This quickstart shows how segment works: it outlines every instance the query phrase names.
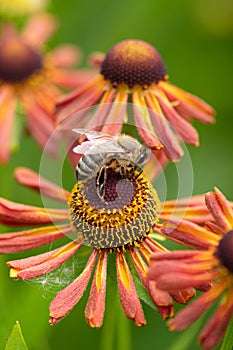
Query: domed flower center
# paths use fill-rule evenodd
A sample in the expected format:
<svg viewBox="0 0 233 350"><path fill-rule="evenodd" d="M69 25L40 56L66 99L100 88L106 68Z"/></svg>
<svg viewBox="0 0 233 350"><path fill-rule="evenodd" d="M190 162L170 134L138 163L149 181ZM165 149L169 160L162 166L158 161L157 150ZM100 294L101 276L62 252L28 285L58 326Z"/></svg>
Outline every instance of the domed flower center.
<svg viewBox="0 0 233 350"><path fill-rule="evenodd" d="M13 37L7 40L3 40L0 44L0 80L9 83L18 83L22 82L30 77L34 73L42 68L42 59L40 55L36 52L27 44L19 38Z"/></svg>
<svg viewBox="0 0 233 350"><path fill-rule="evenodd" d="M151 232L153 225L157 222L160 206L158 197L156 192L152 186L148 181L144 173L138 168L125 169L123 174L117 164L115 168L107 167L104 183L104 191L99 191L97 183L98 175L88 180L78 182L73 189L69 200L70 212L70 219L79 236L91 246L99 249L106 248L113 249L133 244L141 239Z"/></svg>
<svg viewBox="0 0 233 350"><path fill-rule="evenodd" d="M232 230L228 232L227 232L220 241L217 250L217 255L222 264L232 273L233 273L233 230Z"/></svg>
<svg viewBox="0 0 233 350"><path fill-rule="evenodd" d="M110 49L101 65L101 72L106 80L110 80L113 85L116 86L122 83L126 84L131 88L136 85L141 85L142 87L146 87L150 85L154 82L156 83L160 80L165 80L167 72L161 56L155 48L146 42L138 40L126 40L117 44Z"/></svg>

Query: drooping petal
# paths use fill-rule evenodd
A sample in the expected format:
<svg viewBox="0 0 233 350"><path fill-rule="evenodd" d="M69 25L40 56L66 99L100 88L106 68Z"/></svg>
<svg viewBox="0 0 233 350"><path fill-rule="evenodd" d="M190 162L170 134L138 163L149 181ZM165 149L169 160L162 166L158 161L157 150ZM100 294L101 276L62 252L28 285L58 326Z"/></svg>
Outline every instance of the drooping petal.
<svg viewBox="0 0 233 350"><path fill-rule="evenodd" d="M121 305L126 317L133 320L138 326L142 326L146 324L146 322L137 292L133 282L133 279L123 253L116 251L116 261L117 277L120 299Z"/></svg>
<svg viewBox="0 0 233 350"><path fill-rule="evenodd" d="M182 155L183 155L183 151L176 137L172 131L170 126L161 109L157 99L155 95L150 92L148 92L145 96L146 101L149 108L149 113L150 111L151 118L155 131L163 145L164 145L165 151L167 155L170 160L175 161L179 160Z"/></svg>
<svg viewBox="0 0 233 350"><path fill-rule="evenodd" d="M164 147L163 146L159 140L157 134L156 136L155 131L151 122L148 109L144 100L144 98L141 90L137 88L138 89L135 88L132 95L133 102L134 116L135 121L138 131L139 134L143 142L150 148L160 150Z"/></svg>
<svg viewBox="0 0 233 350"><path fill-rule="evenodd" d="M127 105L128 95L127 89L121 89L116 95L113 103L107 116L105 120L105 123L101 130L104 133L112 135L117 135L121 133L122 126L123 122L126 112Z"/></svg>
<svg viewBox="0 0 233 350"><path fill-rule="evenodd" d="M28 123L28 127L30 132L37 141L42 148L46 148L46 151L52 155L56 155L57 148L59 143L58 132L55 137L57 138L53 137L53 142L48 142L50 138L55 130L55 123L52 119L50 113L46 112L41 106L36 103L33 91L25 90L21 97L23 105L25 110L26 116Z"/></svg>
<svg viewBox="0 0 233 350"><path fill-rule="evenodd" d="M13 93L13 89L12 89L8 87L2 87L0 90L0 165L2 162L2 164L7 162L10 156L11 146L11 135L13 126L15 109L16 109L16 97L14 97Z"/></svg>
<svg viewBox="0 0 233 350"><path fill-rule="evenodd" d="M54 250L46 253L24 259L11 261L7 262L8 265L11 269L10 273L10 277L14 278L25 279L31 279L46 274L60 266L78 251L83 244L73 241L60 248Z"/></svg>
<svg viewBox="0 0 233 350"><path fill-rule="evenodd" d="M106 286L107 270L107 266L108 250L101 250L100 255L98 262L93 280L89 297L88 302L86 306L85 313L85 317L88 324L92 327L101 327L104 317L105 306Z"/></svg>
<svg viewBox="0 0 233 350"><path fill-rule="evenodd" d="M87 125L87 129L92 129L98 131L100 131L102 127L103 126L109 111L112 105L113 100L115 95L115 90L112 88L108 88L105 92L98 105L92 117Z"/></svg>
<svg viewBox="0 0 233 350"><path fill-rule="evenodd" d="M54 324L58 322L68 314L78 302L81 298L86 289L92 273L96 260L98 254L98 250L93 250L89 258L85 268L81 274L70 284L58 293L53 300L50 305L50 324Z"/></svg>
<svg viewBox="0 0 233 350"><path fill-rule="evenodd" d="M224 291L226 287L226 283L222 282L214 286L208 291L199 297L191 304L182 310L178 312L174 319L168 322L168 324L171 330L183 330L197 320L204 312L204 311L212 305Z"/></svg>
<svg viewBox="0 0 233 350"><path fill-rule="evenodd" d="M155 283L150 283L150 282L147 278L147 266L138 252L135 248L131 248L129 252L135 267L142 282L148 293L155 304L163 319L167 318L168 317L172 317L174 313L173 304L171 296L167 292L160 290L157 288Z"/></svg>
<svg viewBox="0 0 233 350"><path fill-rule="evenodd" d="M39 228L28 230L21 231L2 234L0 236L0 253L4 254L16 252L23 251L41 246L50 243L63 237L69 234L73 231L72 230L70 225L62 225L58 226L47 226Z"/></svg>
<svg viewBox="0 0 233 350"><path fill-rule="evenodd" d="M43 46L53 33L55 31L57 24L55 17L47 13L41 13L43 14L38 14L30 17L24 28L22 32L22 36L26 41L29 45L31 45L36 48L39 49Z"/></svg>
<svg viewBox="0 0 233 350"><path fill-rule="evenodd" d="M48 209L32 206L22 204L10 201L0 197L0 220L1 224L22 226L33 225L37 225L48 224L52 222L59 222L64 221L69 219L69 215L68 210L58 209Z"/></svg>
<svg viewBox="0 0 233 350"><path fill-rule="evenodd" d="M15 169L14 175L17 181L18 182L23 185L31 188L49 197L66 203L70 195L71 194L67 191L47 180L33 171L27 168L21 167L19 167Z"/></svg>
<svg viewBox="0 0 233 350"><path fill-rule="evenodd" d="M214 119L213 117L215 113L214 109L208 104L204 101L196 96L189 93L173 85L167 81L159 81L159 85L172 103L176 103L178 110L180 109L184 112L188 114L192 118L194 118L204 123L213 123Z"/></svg>
<svg viewBox="0 0 233 350"><path fill-rule="evenodd" d="M233 293L232 291L227 294L226 299L217 309L214 315L211 317L210 321L206 324L199 337L200 342L204 350L210 350L214 348L219 342L223 336L227 328L229 322L233 314Z"/></svg>
<svg viewBox="0 0 233 350"><path fill-rule="evenodd" d="M169 102L166 96L163 92L163 91L156 87L156 94L159 102L166 117L173 127L174 129L177 133L183 140L189 144L196 146L200 145L199 144L199 140L198 134L195 128L188 122L180 116Z"/></svg>
<svg viewBox="0 0 233 350"><path fill-rule="evenodd" d="M97 77L86 84L82 87L70 93L65 96L60 98L57 102L56 107L56 111L58 114L57 124L61 123L68 117L78 112L83 109L90 107L96 103L100 99L104 92L104 89L107 84L107 82L103 79L102 75L98 75Z"/></svg>

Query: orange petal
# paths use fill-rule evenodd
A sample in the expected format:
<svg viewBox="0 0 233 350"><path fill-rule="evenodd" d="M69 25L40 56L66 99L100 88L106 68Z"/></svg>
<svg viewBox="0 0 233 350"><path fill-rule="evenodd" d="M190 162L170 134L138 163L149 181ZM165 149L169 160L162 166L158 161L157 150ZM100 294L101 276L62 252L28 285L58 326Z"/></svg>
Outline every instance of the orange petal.
<svg viewBox="0 0 233 350"><path fill-rule="evenodd" d="M166 117L173 127L174 129L177 133L183 140L189 144L196 146L200 145L199 144L199 139L198 134L195 128L188 122L179 115L170 103L165 95L162 90L159 90L157 86L157 97L159 102Z"/></svg>
<svg viewBox="0 0 233 350"><path fill-rule="evenodd" d="M122 126L126 112L127 106L128 94L127 89L126 89L121 88L117 93L114 100L114 103L111 104L111 107L109 112L106 117L104 125L101 130L104 134L105 133L112 135L117 135L121 133Z"/></svg>
<svg viewBox="0 0 233 350"><path fill-rule="evenodd" d="M38 207L26 205L10 201L0 197L0 222L7 225L15 225L19 226L47 224L53 222L59 222L64 221L69 219L69 215L68 210L58 209L46 209Z"/></svg>
<svg viewBox="0 0 233 350"><path fill-rule="evenodd" d="M89 297L87 305L85 311L85 316L86 320L91 327L101 327L103 322L105 307L106 285L107 270L107 266L108 250L101 250L100 255L98 262L93 280Z"/></svg>
<svg viewBox="0 0 233 350"><path fill-rule="evenodd" d="M135 248L134 248L129 251L129 252L135 267L142 282L145 288L156 306L162 317L164 319L168 317L172 317L174 313L172 298L170 296L167 292L160 290L156 287L155 283L151 283L147 278L147 266L146 264L140 255Z"/></svg>
<svg viewBox="0 0 233 350"><path fill-rule="evenodd" d="M56 111L58 114L58 119L57 123L59 124L63 121L69 116L85 108L90 107L95 104L96 104L99 99L103 95L105 86L106 86L107 82L103 79L102 75L98 75L82 87L60 98L57 102L56 107Z"/></svg>
<svg viewBox="0 0 233 350"><path fill-rule="evenodd" d="M11 261L7 262L7 264L11 269L10 276L14 278L25 279L32 279L50 272L60 266L78 251L82 245L77 243L78 242L73 241L62 247L46 253L24 259Z"/></svg>
<svg viewBox="0 0 233 350"><path fill-rule="evenodd" d="M70 284L58 293L53 300L50 305L50 324L54 324L58 322L68 314L78 302L81 298L86 289L92 273L98 253L98 250L93 250L89 258L85 268L78 278L76 279Z"/></svg>
<svg viewBox="0 0 233 350"><path fill-rule="evenodd" d="M208 322L202 331L199 337L200 341L200 343L205 350L210 350L214 348L219 342L223 336L226 330L231 318L233 314L233 293L232 291L227 294L226 298L223 303L219 306L214 314Z"/></svg>
<svg viewBox="0 0 233 350"><path fill-rule="evenodd" d="M49 226L28 230L21 231L2 234L0 236L0 252L1 254L23 251L41 246L52 242L59 239L72 232L72 228L68 225L61 225L59 226Z"/></svg>
<svg viewBox="0 0 233 350"><path fill-rule="evenodd" d="M132 95L135 122L138 130L138 132L142 140L147 146L148 147L154 149L161 150L163 147L162 143L159 140L156 134L150 119L149 112L144 99L142 90L137 88L138 89L135 88Z"/></svg>
<svg viewBox="0 0 233 350"><path fill-rule="evenodd" d="M192 248L203 248L207 249L211 247L216 247L219 241L219 237L216 235L210 232L206 229L186 220L181 220L177 218L171 218L169 223L168 223L161 229L161 233L170 239Z"/></svg>
<svg viewBox="0 0 233 350"><path fill-rule="evenodd" d="M171 102L176 103L179 111L180 109L189 116L198 120L204 123L213 123L214 121L215 110L211 106L201 99L196 96L189 93L171 84L167 81L159 81L159 85L163 90Z"/></svg>
<svg viewBox="0 0 233 350"><path fill-rule="evenodd" d="M175 161L179 160L182 155L183 155L183 151L176 137L173 133L171 128L162 111L160 107L157 99L155 95L149 92L145 96L146 101L148 106L151 117L152 122L154 126L155 131L165 148L165 152L170 160Z"/></svg>
<svg viewBox="0 0 233 350"><path fill-rule="evenodd" d="M214 286L208 291L199 297L191 304L179 312L177 314L174 319L168 322L168 324L171 330L182 330L186 328L196 321L205 311L207 309L215 302L224 291L226 288L226 284L222 282Z"/></svg>
<svg viewBox="0 0 233 350"><path fill-rule="evenodd" d="M118 287L120 296L120 300L122 308L125 314L128 318L133 320L138 326L142 326L146 324L146 322L140 302L137 293L136 289L133 282L133 279L123 253L116 251L116 261L117 275Z"/></svg>
<svg viewBox="0 0 233 350"><path fill-rule="evenodd" d="M38 174L31 170L27 168L21 167L19 167L15 169L14 175L17 181L18 182L23 185L32 188L37 191L51 198L67 203L67 201L71 193L67 191L40 176Z"/></svg>

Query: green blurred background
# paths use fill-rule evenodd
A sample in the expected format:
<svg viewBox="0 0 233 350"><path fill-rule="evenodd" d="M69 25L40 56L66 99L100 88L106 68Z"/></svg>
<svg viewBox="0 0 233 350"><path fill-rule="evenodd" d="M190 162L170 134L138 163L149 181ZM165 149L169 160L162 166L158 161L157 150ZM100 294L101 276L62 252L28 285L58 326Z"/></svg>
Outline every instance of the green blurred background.
<svg viewBox="0 0 233 350"><path fill-rule="evenodd" d="M123 0L112 2L105 0L94 1L68 0L64 1L52 0L49 10L59 17L60 27L49 43L49 47L66 42L77 44L83 51L83 66L88 55L94 51L105 52L118 41L129 38L142 39L157 47L165 61L171 82L201 97L213 105L217 112L217 123L213 125L203 125L195 123L200 135L201 146L197 148L187 147L191 157L194 175L194 194L203 193L212 189L216 185L226 194L229 199L233 199L232 186L233 164L232 160L233 144L233 121L232 117L233 105L232 83L233 79L233 2L229 0L218 1L214 0L176 0L172 1L152 0L139 1ZM57 325L50 328L48 321L48 307L53 295L53 285L45 288L36 283L10 280L5 262L13 257L1 257L0 272L0 348L3 348L15 320L19 320L29 349L35 350L92 349L109 349L112 341L116 349L128 350L155 349L178 350L186 349L193 350L200 348L194 339L200 323L187 332L181 333L169 333L164 322L160 318L157 312L143 304L148 324L145 328L137 328L129 321L113 313L111 300L108 300L106 317L113 317L118 327L113 335L106 329L96 330L88 327L84 319L84 310L87 294L69 315ZM12 171L17 166L28 166L35 170L39 169L41 150L27 134L22 141L21 147L13 156L9 165L0 168L0 194L12 200L34 204L40 204L40 196L21 188L13 182ZM168 200L177 194L177 182L174 178L174 165L169 165L165 171L168 187ZM129 328L132 347L121 344L121 339ZM74 178L67 166L66 181L70 189L73 185Z"/></svg>

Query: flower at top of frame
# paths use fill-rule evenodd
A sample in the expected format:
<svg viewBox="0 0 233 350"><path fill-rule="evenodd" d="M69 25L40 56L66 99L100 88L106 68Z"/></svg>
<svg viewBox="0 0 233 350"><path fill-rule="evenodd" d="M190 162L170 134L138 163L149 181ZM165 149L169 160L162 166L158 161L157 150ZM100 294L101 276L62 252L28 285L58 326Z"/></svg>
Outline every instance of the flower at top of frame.
<svg viewBox="0 0 233 350"><path fill-rule="evenodd" d="M132 102L134 111L134 118L140 138L152 150L164 150L167 157L173 161L177 161L184 154L179 142L182 140L189 144L199 146L198 133L191 123L193 119L206 123L213 123L215 112L212 107L199 98L169 83L166 67L158 51L152 45L140 40L125 40L114 45L103 58L99 53L91 59L94 66L99 65L99 74L91 81L79 89L61 98L57 103L58 119L59 123L85 108L99 103L100 107L94 117L90 119L86 127L111 134L117 134L121 131L123 122L127 122L127 102ZM101 108L102 104L107 104L109 108Z"/></svg>
<svg viewBox="0 0 233 350"><path fill-rule="evenodd" d="M2 25L0 39L0 112L1 116L0 121L0 163L8 162L13 145L14 128L18 124L14 122L17 115L23 113L26 120L27 127L29 131L42 148L45 146L51 134L55 128L55 101L62 93L63 89L70 89L77 85L81 85L91 78L93 72L86 70L75 70L74 66L80 59L80 53L78 49L72 45L62 45L54 49L47 53L44 53L44 45L56 28L56 20L52 15L43 13L30 17L25 26L20 33L16 29L13 24L6 23ZM47 150L52 154L56 151L56 145L51 145Z"/></svg>
<svg viewBox="0 0 233 350"><path fill-rule="evenodd" d="M49 0L15 0L9 1L5 0L1 0L0 9L0 14L7 17L18 16L30 15L46 9L49 3Z"/></svg>
<svg viewBox="0 0 233 350"><path fill-rule="evenodd" d="M212 217L210 221L207 221L204 227L200 227L194 223L183 221L177 225L176 220L172 220L161 229L165 236L182 244L196 249L191 251L183 250L170 252L163 254L158 253L152 254L149 269L148 276L151 281L154 281L157 287L165 291L174 290L185 288L196 288L201 284L209 283L213 285L207 292L197 298L194 302L177 313L177 315L171 320L168 323L171 330L182 330L186 328L202 316L204 312L214 304L217 304L215 312L204 327L199 337L200 343L204 350L212 350L221 340L233 315L233 206L217 188L212 192L206 193L206 205Z"/></svg>
<svg viewBox="0 0 233 350"><path fill-rule="evenodd" d="M203 196L192 197L187 203L185 199L160 203L156 190L151 185L142 169L129 161L125 163L125 159L115 158L100 166L93 176L78 180L70 193L26 168L17 168L15 174L18 182L37 191L46 196L64 204L64 209L38 207L16 203L0 198L0 222L5 225L22 227L22 230L6 233L0 235L0 253L14 253L50 244L63 238L60 247L47 252L22 259L9 261L7 265L11 268L10 277L20 279L33 279L46 274L56 269L82 249L82 257L86 257L86 265L80 274L63 289L57 293L50 305L50 323L54 324L62 319L69 313L82 297L91 278L92 282L84 316L91 327L100 327L103 322L105 309L106 281L112 265L108 266L109 254L115 261L116 276L121 306L126 316L131 319L139 326L145 325L146 321L136 286L138 283L142 285L163 318L171 317L173 313L173 300L184 304L195 294L195 290L191 288L167 292L161 290L147 279L147 271L150 255L154 252L167 252L166 248L156 241L154 233L159 234L162 223L166 223L172 215L202 224L204 218L208 220L210 216L204 207ZM79 174L88 168L80 165ZM93 164L93 158L86 161L86 165ZM69 242L64 243L65 237Z"/></svg>

